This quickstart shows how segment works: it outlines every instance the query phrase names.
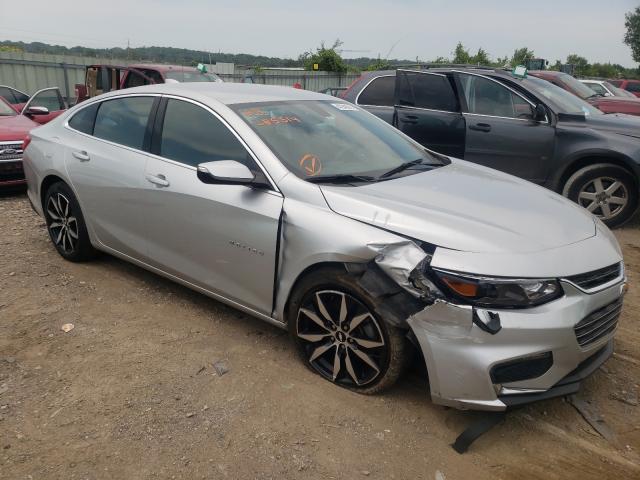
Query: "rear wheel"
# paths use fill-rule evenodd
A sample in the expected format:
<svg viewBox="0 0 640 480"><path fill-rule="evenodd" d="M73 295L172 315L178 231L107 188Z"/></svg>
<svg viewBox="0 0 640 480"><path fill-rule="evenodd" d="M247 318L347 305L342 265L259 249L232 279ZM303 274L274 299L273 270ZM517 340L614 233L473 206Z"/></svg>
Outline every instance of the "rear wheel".
<svg viewBox="0 0 640 480"><path fill-rule="evenodd" d="M45 195L44 204L44 213L48 231L50 238L59 254L66 259L75 262L87 261L95 256L96 250L92 247L80 207L71 189L65 183L59 182L50 186Z"/></svg>
<svg viewBox="0 0 640 480"><path fill-rule="evenodd" d="M628 171L616 165L608 164L595 164L583 168L574 173L567 181L563 190L563 195L574 201L595 215L611 228L619 226L627 222L633 215L638 207L638 188L634 179Z"/></svg>
<svg viewBox="0 0 640 480"><path fill-rule="evenodd" d="M303 280L292 297L288 311L289 328L304 362L315 372L324 378L342 387L366 394L377 393L393 385L402 373L407 362L409 347L403 331L386 323L376 312L375 303L345 271L331 269L313 273Z"/></svg>

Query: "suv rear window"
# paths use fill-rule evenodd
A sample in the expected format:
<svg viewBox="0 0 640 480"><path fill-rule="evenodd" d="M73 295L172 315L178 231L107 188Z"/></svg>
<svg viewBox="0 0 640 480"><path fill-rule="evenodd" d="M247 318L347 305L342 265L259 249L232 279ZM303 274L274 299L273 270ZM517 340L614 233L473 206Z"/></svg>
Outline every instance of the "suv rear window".
<svg viewBox="0 0 640 480"><path fill-rule="evenodd" d="M394 98L395 76L382 76L376 78L368 84L364 90L359 95L357 101L358 105L385 106L394 106Z"/></svg>
<svg viewBox="0 0 640 480"><path fill-rule="evenodd" d="M457 98L449 80L446 75L416 72L398 71L398 101L400 105L450 112L457 112L459 109Z"/></svg>
<svg viewBox="0 0 640 480"><path fill-rule="evenodd" d="M629 82L626 87L626 91L627 90L631 92L640 92L640 82Z"/></svg>

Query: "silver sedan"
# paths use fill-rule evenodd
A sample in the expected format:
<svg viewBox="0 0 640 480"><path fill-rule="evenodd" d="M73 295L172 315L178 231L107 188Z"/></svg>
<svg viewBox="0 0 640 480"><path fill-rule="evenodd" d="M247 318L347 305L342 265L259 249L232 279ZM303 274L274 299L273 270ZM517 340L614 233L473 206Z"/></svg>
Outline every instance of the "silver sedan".
<svg viewBox="0 0 640 480"><path fill-rule="evenodd" d="M612 354L613 338L622 305L625 277L620 248L609 230L591 214L552 192L503 173L431 152L359 107L329 96L294 89L253 85L204 83L155 85L108 93L81 104L31 134L24 159L30 202L46 221L48 233L59 254L71 261L86 261L102 250L201 292L291 332L305 364L330 382L363 393L374 393L393 385L409 362L425 359L433 402L460 408L495 410L577 391L581 381Z"/></svg>

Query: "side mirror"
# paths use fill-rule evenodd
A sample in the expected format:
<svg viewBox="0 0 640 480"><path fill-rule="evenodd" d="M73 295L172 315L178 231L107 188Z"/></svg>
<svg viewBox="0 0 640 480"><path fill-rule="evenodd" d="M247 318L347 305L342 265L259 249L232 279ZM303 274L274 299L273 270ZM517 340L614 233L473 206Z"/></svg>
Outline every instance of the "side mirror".
<svg viewBox="0 0 640 480"><path fill-rule="evenodd" d="M222 160L199 164L197 168L197 176L203 183L212 184L226 184L247 185L252 183L256 177L246 166L239 162L234 160Z"/></svg>
<svg viewBox="0 0 640 480"><path fill-rule="evenodd" d="M543 104L537 104L534 109L533 116L533 120L536 121L543 121L546 119L547 115L546 109Z"/></svg>
<svg viewBox="0 0 640 480"><path fill-rule="evenodd" d="M31 106L24 112L22 112L26 115L32 116L43 115L47 115L51 112L45 107L35 106Z"/></svg>

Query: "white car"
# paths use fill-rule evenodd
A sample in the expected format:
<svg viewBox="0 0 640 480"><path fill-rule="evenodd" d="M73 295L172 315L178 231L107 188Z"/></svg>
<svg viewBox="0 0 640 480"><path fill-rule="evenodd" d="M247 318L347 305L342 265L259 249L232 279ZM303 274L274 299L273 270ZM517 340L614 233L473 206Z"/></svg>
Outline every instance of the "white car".
<svg viewBox="0 0 640 480"><path fill-rule="evenodd" d="M614 85L607 81L602 80L582 79L578 81L583 83L593 90L596 93L606 97L612 96L619 97L629 97L634 98L635 96L631 93L627 91L614 86Z"/></svg>

